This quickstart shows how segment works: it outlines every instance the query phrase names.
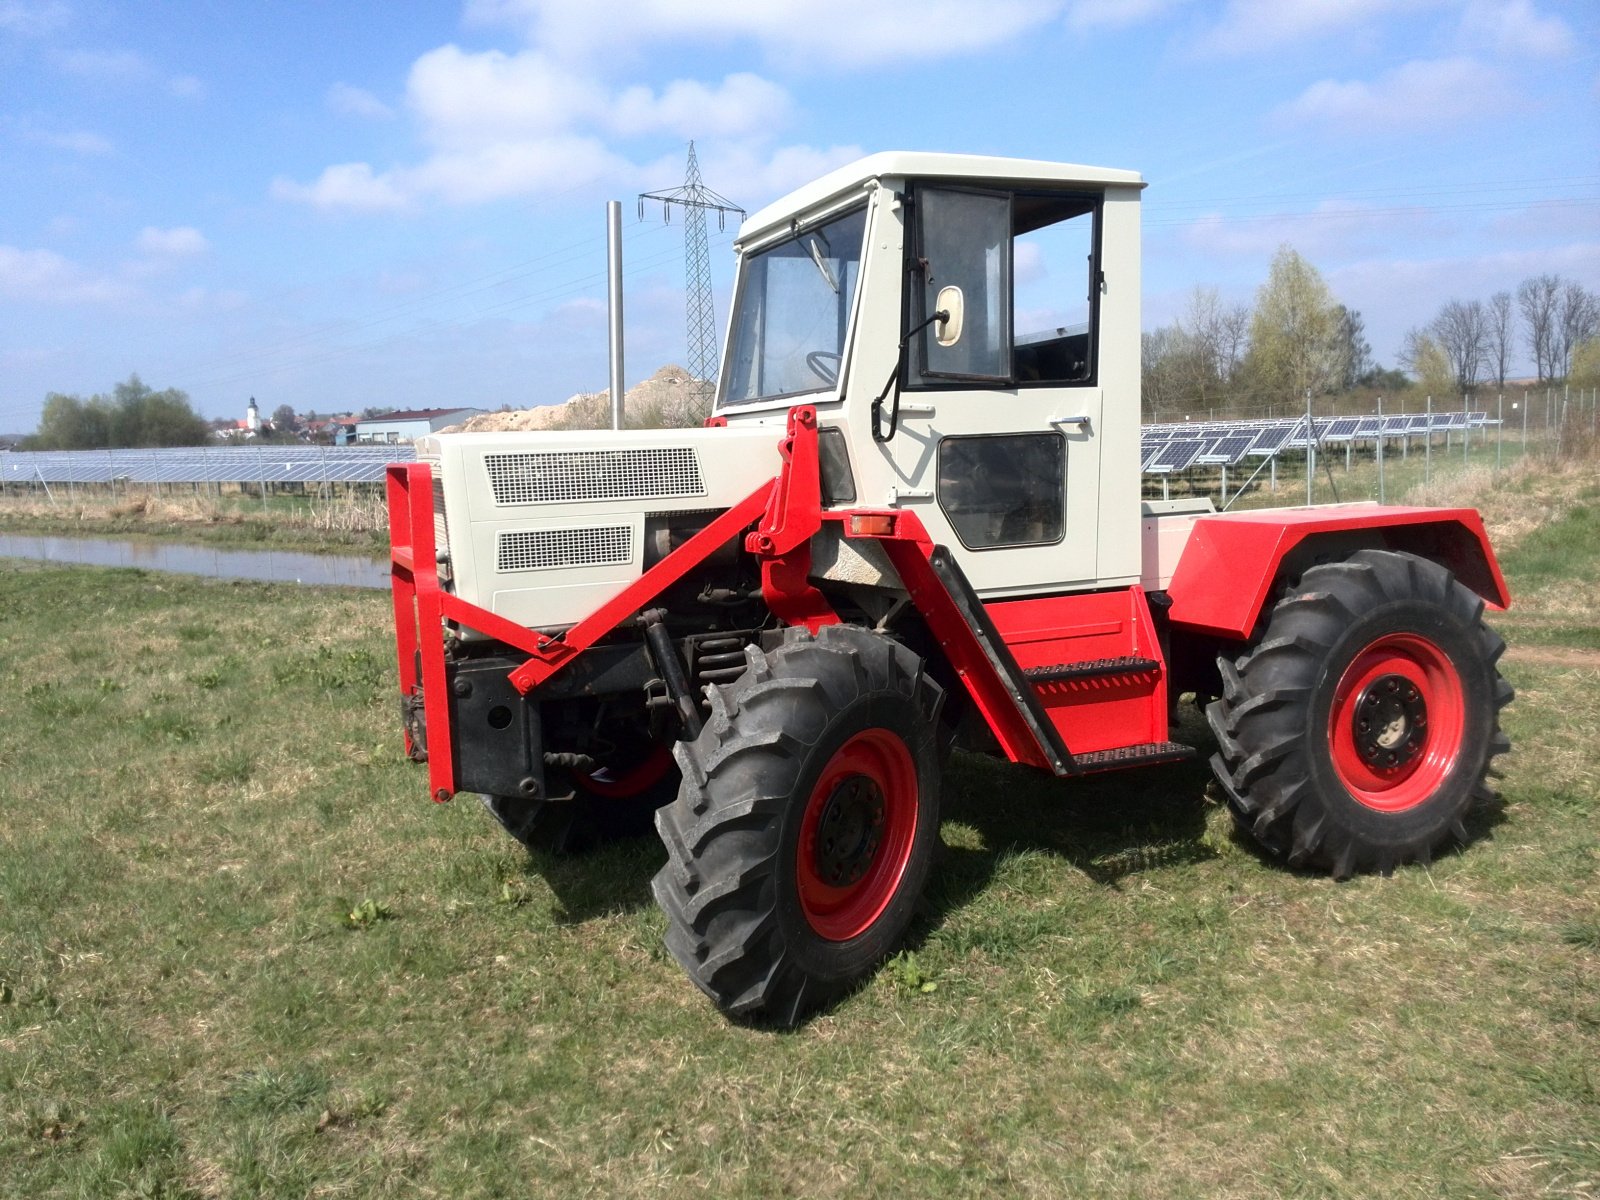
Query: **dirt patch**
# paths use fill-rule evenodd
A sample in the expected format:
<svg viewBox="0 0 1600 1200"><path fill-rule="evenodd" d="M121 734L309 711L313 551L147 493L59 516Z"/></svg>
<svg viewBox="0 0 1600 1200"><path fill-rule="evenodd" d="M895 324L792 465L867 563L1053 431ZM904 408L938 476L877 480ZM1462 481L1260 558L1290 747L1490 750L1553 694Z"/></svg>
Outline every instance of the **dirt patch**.
<svg viewBox="0 0 1600 1200"><path fill-rule="evenodd" d="M1507 648L1504 657L1509 660L1532 665L1565 667L1600 670L1600 651L1577 648L1557 647L1520 646L1512 642Z"/></svg>
<svg viewBox="0 0 1600 1200"><path fill-rule="evenodd" d="M710 388L680 366L670 364L657 370L651 377L624 393L625 424L630 428L684 427L698 424L709 414ZM568 429L596 429L610 426L609 392L579 393L564 402L522 410L484 414L440 432L490 432Z"/></svg>

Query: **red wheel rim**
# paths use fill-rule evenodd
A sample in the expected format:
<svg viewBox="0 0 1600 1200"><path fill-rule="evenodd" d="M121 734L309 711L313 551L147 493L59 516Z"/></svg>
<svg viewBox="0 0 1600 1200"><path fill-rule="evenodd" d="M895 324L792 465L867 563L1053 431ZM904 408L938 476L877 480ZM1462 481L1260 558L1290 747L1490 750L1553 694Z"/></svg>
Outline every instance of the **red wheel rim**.
<svg viewBox="0 0 1600 1200"><path fill-rule="evenodd" d="M610 799L622 799L639 795L664 778L673 762L672 750L663 745L655 745L639 763L623 771L614 771L609 768L600 768L589 774L578 774L577 778L588 791L597 796Z"/></svg>
<svg viewBox="0 0 1600 1200"><path fill-rule="evenodd" d="M819 936L832 941L845 941L863 934L880 917L898 889L911 854L918 818L916 767L908 749L899 737L883 729L870 729L854 735L829 759L808 799L801 826L797 857L797 880L800 903L808 924Z"/></svg>
<svg viewBox="0 0 1600 1200"><path fill-rule="evenodd" d="M1334 694L1328 725L1333 764L1345 788L1358 802L1379 812L1401 812L1425 802L1445 780L1458 762L1465 730L1465 705L1459 673L1440 648L1427 638L1413 634L1390 634L1376 640L1363 649L1344 671Z"/></svg>

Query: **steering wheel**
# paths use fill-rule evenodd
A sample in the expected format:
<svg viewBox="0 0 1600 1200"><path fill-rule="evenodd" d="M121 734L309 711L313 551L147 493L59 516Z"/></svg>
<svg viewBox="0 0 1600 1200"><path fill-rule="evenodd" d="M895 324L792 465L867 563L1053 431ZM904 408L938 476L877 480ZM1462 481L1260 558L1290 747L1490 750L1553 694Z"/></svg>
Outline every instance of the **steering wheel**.
<svg viewBox="0 0 1600 1200"><path fill-rule="evenodd" d="M842 362L842 354L819 350L806 353L805 360L807 367L825 383L831 386L837 382L839 368Z"/></svg>

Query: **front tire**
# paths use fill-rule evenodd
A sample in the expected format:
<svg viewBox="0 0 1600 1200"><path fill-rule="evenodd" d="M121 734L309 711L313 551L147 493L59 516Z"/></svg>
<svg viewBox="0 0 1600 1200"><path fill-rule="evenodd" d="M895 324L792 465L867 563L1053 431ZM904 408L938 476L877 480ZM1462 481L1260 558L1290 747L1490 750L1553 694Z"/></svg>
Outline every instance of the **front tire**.
<svg viewBox="0 0 1600 1200"><path fill-rule="evenodd" d="M1406 861L1428 862L1444 844L1469 840L1465 817L1475 804L1494 798L1485 780L1492 757L1510 749L1497 717L1514 694L1495 666L1505 644L1482 620L1484 603L1439 565L1406 553L1366 550L1341 563L1313 566L1273 609L1265 630L1247 655L1217 660L1225 691L1206 711L1220 748L1211 762L1238 826L1275 856L1343 878L1361 870L1388 873Z"/></svg>
<svg viewBox="0 0 1600 1200"><path fill-rule="evenodd" d="M665 945L698 986L728 1015L787 1026L847 990L897 947L909 925L937 844L940 778L937 727L943 692L909 648L860 628L828 625L813 639L800 629L770 655L750 647L748 670L734 684L712 688L712 715L697 741L677 747L684 780L677 799L656 815L669 860L653 881L652 890L668 921Z"/></svg>

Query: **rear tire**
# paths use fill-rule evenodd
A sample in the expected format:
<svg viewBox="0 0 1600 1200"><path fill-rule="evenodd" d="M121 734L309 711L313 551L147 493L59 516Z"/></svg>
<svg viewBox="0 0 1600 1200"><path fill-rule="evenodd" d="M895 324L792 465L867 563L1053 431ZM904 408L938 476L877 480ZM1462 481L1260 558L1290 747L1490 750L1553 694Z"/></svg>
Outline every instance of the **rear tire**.
<svg viewBox="0 0 1600 1200"><path fill-rule="evenodd" d="M912 918L938 840L939 762L937 727L943 692L909 648L860 628L828 625L813 640L801 629L772 654L747 649L748 669L734 684L711 688L712 714L698 740L677 747L684 780L677 799L657 814L657 823L669 860L653 881L652 891L668 919L665 946L700 988L728 1015L789 1026L848 989L898 946Z"/></svg>
<svg viewBox="0 0 1600 1200"><path fill-rule="evenodd" d="M1409 554L1367 549L1340 563L1312 567L1276 606L1254 647L1242 657L1217 659L1225 692L1206 711L1220 748L1211 762L1238 826L1275 856L1343 878L1361 870L1387 873L1406 861L1428 862L1444 844L1469 840L1465 818L1474 805L1494 799L1485 779L1492 757L1510 749L1497 717L1514 693L1495 667L1505 643L1481 620L1485 604L1441 566Z"/></svg>

